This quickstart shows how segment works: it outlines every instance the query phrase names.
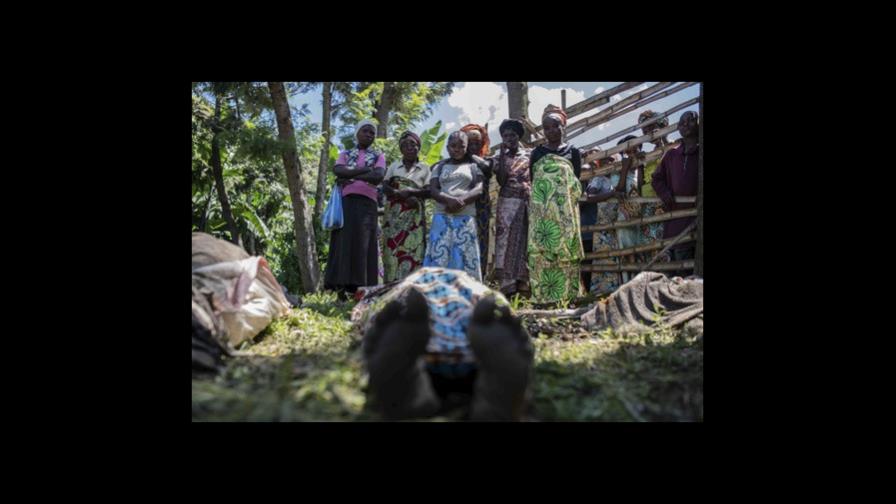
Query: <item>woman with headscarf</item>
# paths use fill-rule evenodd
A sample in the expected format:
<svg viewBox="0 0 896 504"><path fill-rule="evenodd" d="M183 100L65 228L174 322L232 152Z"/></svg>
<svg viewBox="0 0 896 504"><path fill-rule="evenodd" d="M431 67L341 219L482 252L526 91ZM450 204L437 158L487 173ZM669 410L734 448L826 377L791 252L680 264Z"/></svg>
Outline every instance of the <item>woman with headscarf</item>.
<svg viewBox="0 0 896 504"><path fill-rule="evenodd" d="M499 129L503 141L500 152L493 160L497 180L500 187L497 199L495 249L495 277L503 294L509 296L518 292L529 293L529 273L527 265L528 209L531 187L529 160L529 150L522 147L519 142L524 133L523 123L516 119L509 119L502 122Z"/></svg>
<svg viewBox="0 0 896 504"><path fill-rule="evenodd" d="M652 178L662 158L660 157L647 163L644 168L644 176L641 182L641 195L645 197L654 198L658 197L652 186ZM641 242L648 243L663 239L663 222L640 226ZM648 217L664 213L661 203L649 203L642 205L641 216ZM665 117L652 124L643 127L641 132L645 135L651 134L655 130L667 127L669 123ZM665 151L672 147L672 143L664 136L653 140L655 147L654 151L658 150ZM646 110L640 114L638 120L639 124L659 115L651 110ZM653 258L653 253L644 253L637 260L648 262ZM662 256L658 262L665 262L669 260L668 256Z"/></svg>
<svg viewBox="0 0 896 504"><path fill-rule="evenodd" d="M490 141L487 131L487 125L481 126L470 123L459 129L468 135L468 146L467 150L477 164L483 176L483 190L481 195L475 203L476 215L477 236L479 241L482 274L485 275L489 256L489 225L492 203L489 188L492 175L492 163L487 158L490 152Z"/></svg>
<svg viewBox="0 0 896 504"><path fill-rule="evenodd" d="M403 158L391 164L386 171L383 186L383 191L387 199L384 209L383 222L383 247L382 252L384 271L384 283L400 280L421 266L424 259L426 247L426 215L423 200L429 196L430 168L420 161L418 155L421 144L420 136L407 130L399 137L399 147Z"/></svg>
<svg viewBox="0 0 896 504"><path fill-rule="evenodd" d="M539 146L533 151L530 164L532 188L529 206L528 259L532 297L539 302L566 300L577 297L583 294L580 266L584 253L580 228L580 214L578 199L583 192L579 178L581 167L581 156L578 149L563 142L567 115L558 107L550 104L544 111L542 123L547 144Z"/></svg>
<svg viewBox="0 0 896 504"><path fill-rule="evenodd" d="M597 225L615 224L619 214L619 198L624 197L624 193L618 190L619 173L614 173L607 176L598 175L591 179L586 189L586 198L597 206L596 221ZM622 278L620 272L591 272L589 291L597 295L611 294L622 285ZM610 229L594 232L594 252L620 249L616 230ZM592 260L592 264L614 266L619 263L619 258L612 257Z"/></svg>
<svg viewBox="0 0 896 504"><path fill-rule="evenodd" d="M436 202L423 266L434 266L462 270L478 281L482 281L481 261L475 221L476 214L475 201L481 196L483 176L477 164L467 150L468 143L467 134L461 131L456 131L449 136L447 149L451 159L438 163L432 170L430 180L431 196Z"/></svg>
<svg viewBox="0 0 896 504"><path fill-rule="evenodd" d="M370 120L365 120L356 125L356 146L341 152L333 169L342 197L344 223L342 228L331 230L330 245L324 280L325 288L337 291L341 297L354 292L359 286L378 285L377 206L377 187L383 180L386 165L384 154L370 148L376 136L376 124Z"/></svg>
<svg viewBox="0 0 896 504"><path fill-rule="evenodd" d="M643 165L640 161L641 156L639 145L630 148L622 153L622 170L607 176L598 176L591 179L586 189L586 196L589 201L597 204L596 225L606 225L639 217L642 207L629 199L640 195L638 182L643 178ZM641 244L638 226L633 226L594 232L594 251L617 250L636 246ZM610 294L638 273L636 272L592 272L589 290L596 295ZM593 260L592 265L617 265L621 263L632 263L636 261L636 255L606 258ZM618 141L617 146L637 137L630 135Z"/></svg>

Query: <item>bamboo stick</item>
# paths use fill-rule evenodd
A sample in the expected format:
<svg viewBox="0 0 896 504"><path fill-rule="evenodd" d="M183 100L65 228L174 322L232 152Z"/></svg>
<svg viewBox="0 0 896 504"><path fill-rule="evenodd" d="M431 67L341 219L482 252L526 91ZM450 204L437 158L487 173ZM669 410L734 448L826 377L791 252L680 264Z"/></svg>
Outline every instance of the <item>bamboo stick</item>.
<svg viewBox="0 0 896 504"><path fill-rule="evenodd" d="M669 134L677 130L678 124L677 122L667 127L656 130L648 135L644 135L615 146L609 149L591 153L582 160L583 163L592 161L596 159L602 159L607 158L614 154L626 151L632 147L646 143ZM579 148L583 150L596 146L593 143Z"/></svg>
<svg viewBox="0 0 896 504"><path fill-rule="evenodd" d="M626 108L612 114L603 121L597 124L609 121L632 112L648 104L684 89L697 84L697 82L687 82L673 88L651 96L637 102ZM566 140L569 140L587 131L583 129L567 135ZM599 145L603 143L592 142L589 146ZM586 129L590 129L597 125L588 125Z"/></svg>
<svg viewBox="0 0 896 504"><path fill-rule="evenodd" d="M642 82L625 82L602 92L570 106L566 111L568 118L574 117L594 108L594 107L608 102L612 96L644 83Z"/></svg>
<svg viewBox="0 0 896 504"><path fill-rule="evenodd" d="M654 203L661 204L662 200L657 197L626 197L625 201L642 204L647 204ZM696 203L696 196L678 196L674 198L676 203ZM581 203L586 203L589 201L584 197L577 200ZM618 199L618 196L613 195L610 199Z"/></svg>
<svg viewBox="0 0 896 504"><path fill-rule="evenodd" d="M684 230L677 236L664 248L652 258L652 259L641 271L648 270L661 256L675 245L683 240L697 225L697 221L695 220Z"/></svg>
<svg viewBox="0 0 896 504"><path fill-rule="evenodd" d="M674 84L673 82L662 82L638 92L604 109L596 114L567 125L566 130L567 140L579 133L572 133L579 128L588 128L593 127L608 121L619 115L613 115L623 109L627 109L624 113L632 111L627 108L631 105L639 103L642 100L657 93L662 90ZM537 139L529 139L534 146L546 142L545 138L542 137Z"/></svg>
<svg viewBox="0 0 896 504"><path fill-rule="evenodd" d="M568 119L576 115L579 115L609 102L611 96L619 93L643 83L644 82L627 82L609 89L571 106L566 111ZM540 124L535 124L527 118L525 128L530 131L532 138L542 131L544 127ZM499 142L490 148L490 153L493 155L499 151L501 142ZM535 147L530 137L530 143L523 145L528 148Z"/></svg>
<svg viewBox="0 0 896 504"><path fill-rule="evenodd" d="M637 92L602 110L596 114L579 120L567 126L566 131L569 132L594 123L600 124L606 118L617 112L626 108L658 93L674 84L674 82L660 82L639 92Z"/></svg>
<svg viewBox="0 0 896 504"><path fill-rule="evenodd" d="M581 316L594 308L594 304L586 307L581 307L574 310L548 310L526 309L515 311L515 315L522 317L527 316L562 318L569 318Z"/></svg>
<svg viewBox="0 0 896 504"><path fill-rule="evenodd" d="M581 265L580 271L603 272L613 272L636 271L640 271L643 264L633 263L628 264L610 265ZM689 269L693 269L695 260L686 260L677 262L661 263L654 265L651 271L670 271Z"/></svg>
<svg viewBox="0 0 896 504"><path fill-rule="evenodd" d="M699 102L699 97L697 97L680 104L644 122L627 128L602 139L596 141L591 143L598 145L601 145L612 140L620 137L628 133L641 129L646 126L654 123L682 109Z"/></svg>
<svg viewBox="0 0 896 504"><path fill-rule="evenodd" d="M583 161L582 171L580 175L580 180L586 181L596 176L607 175L616 172L621 171L622 167L622 161L615 162L606 166L601 167L597 169L586 168L587 164ZM659 159L667 151L677 145L677 144L671 144L646 154L644 158L640 161L646 164L656 159Z"/></svg>
<svg viewBox="0 0 896 504"><path fill-rule="evenodd" d="M659 240L649 244L636 246L623 249L613 249L587 253L583 256L585 260L601 259L626 256L660 249L670 244L674 244L675 237L663 240ZM684 243L696 240L696 233L690 233L680 242Z"/></svg>
<svg viewBox="0 0 896 504"><path fill-rule="evenodd" d="M697 216L697 209L689 209L677 210L658 215L626 220L604 225L591 225L581 226L581 233L603 231L666 221L681 218Z"/></svg>

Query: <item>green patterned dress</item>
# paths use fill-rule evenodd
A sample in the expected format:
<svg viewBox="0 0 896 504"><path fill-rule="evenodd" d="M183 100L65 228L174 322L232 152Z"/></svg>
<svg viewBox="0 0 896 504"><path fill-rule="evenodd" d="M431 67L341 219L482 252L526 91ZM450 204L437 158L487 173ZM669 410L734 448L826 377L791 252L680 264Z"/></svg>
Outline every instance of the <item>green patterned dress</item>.
<svg viewBox="0 0 896 504"><path fill-rule="evenodd" d="M533 177L529 211L528 250L528 261L532 299L537 302L567 300L583 295L579 269L584 253L581 237L578 199L581 195L581 184L575 177L572 164L568 159L549 153L541 158L532 168Z"/></svg>

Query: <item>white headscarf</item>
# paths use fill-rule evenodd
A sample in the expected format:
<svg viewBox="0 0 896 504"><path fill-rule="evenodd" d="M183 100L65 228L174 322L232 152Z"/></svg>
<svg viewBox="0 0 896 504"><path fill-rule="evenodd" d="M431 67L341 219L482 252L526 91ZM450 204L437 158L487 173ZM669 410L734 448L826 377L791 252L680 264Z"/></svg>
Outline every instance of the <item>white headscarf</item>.
<svg viewBox="0 0 896 504"><path fill-rule="evenodd" d="M374 129L374 133L376 134L377 128L376 122L370 119L366 119L361 121L356 125L355 133L355 137L357 134L363 126L368 125L369 125Z"/></svg>

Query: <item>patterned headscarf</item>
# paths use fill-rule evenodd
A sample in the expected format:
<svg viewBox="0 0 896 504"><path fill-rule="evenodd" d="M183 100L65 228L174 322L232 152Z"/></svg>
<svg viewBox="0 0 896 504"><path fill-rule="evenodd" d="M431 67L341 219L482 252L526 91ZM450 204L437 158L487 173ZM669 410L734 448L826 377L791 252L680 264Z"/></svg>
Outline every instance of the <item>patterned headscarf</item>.
<svg viewBox="0 0 896 504"><path fill-rule="evenodd" d="M549 104L544 110L542 117L542 121L547 117L552 117L557 120L565 127L567 123L567 114L562 108L552 104Z"/></svg>
<svg viewBox="0 0 896 504"><path fill-rule="evenodd" d="M404 131L399 138L399 144L406 138L410 137L411 138L416 141L417 145L418 143L418 148L422 146L422 143L420 137L416 134L410 131Z"/></svg>
<svg viewBox="0 0 896 504"><path fill-rule="evenodd" d="M651 110L646 110L640 114L638 118L638 123L641 123L645 121L658 115L657 113ZM668 118L664 117L656 122L657 127L662 128L669 126Z"/></svg>
<svg viewBox="0 0 896 504"><path fill-rule="evenodd" d="M490 142L489 137L487 131L485 127L470 123L466 125L461 128L461 131L466 132L475 131L479 132L482 138L482 146L478 154L480 157L484 157L488 155L490 151Z"/></svg>

